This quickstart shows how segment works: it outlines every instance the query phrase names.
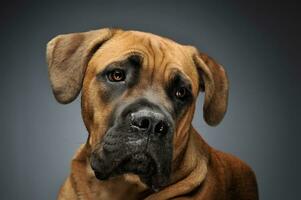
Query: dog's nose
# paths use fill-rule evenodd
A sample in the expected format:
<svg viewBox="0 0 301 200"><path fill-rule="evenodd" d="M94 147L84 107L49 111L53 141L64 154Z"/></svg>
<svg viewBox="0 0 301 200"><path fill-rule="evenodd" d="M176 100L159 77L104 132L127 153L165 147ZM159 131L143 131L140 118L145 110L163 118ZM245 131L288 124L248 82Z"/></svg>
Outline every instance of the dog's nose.
<svg viewBox="0 0 301 200"><path fill-rule="evenodd" d="M162 113L150 110L140 110L138 111L130 114L130 122L132 127L134 127L140 131L145 132L159 134L166 134L169 130L169 125L168 121L164 115Z"/></svg>

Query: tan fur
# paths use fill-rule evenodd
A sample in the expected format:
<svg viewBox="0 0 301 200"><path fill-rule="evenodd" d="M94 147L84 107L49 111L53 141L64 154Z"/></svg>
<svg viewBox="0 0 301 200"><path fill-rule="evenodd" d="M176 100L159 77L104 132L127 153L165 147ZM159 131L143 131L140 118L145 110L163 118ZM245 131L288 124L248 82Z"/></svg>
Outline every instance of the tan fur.
<svg viewBox="0 0 301 200"><path fill-rule="evenodd" d="M72 160L71 173L62 187L59 193L58 199L141 199L153 200L166 199L183 199L254 200L258 199L255 175L249 167L237 158L213 149L204 141L192 126L191 122L194 114L196 99L201 88L199 82L204 82L205 95L204 110L204 118L209 125L217 125L222 119L226 111L228 94L228 82L226 74L222 66L203 53L199 53L194 47L181 45L171 40L148 33L141 32L104 29L94 31L61 35L48 42L47 53L50 80L56 99L63 104L72 101L82 90L82 113L83 119L89 133L87 142L81 147ZM109 116L117 102L121 99L126 102L143 95L149 98L157 94L161 102L166 102L165 108L169 109L168 98L164 91L163 87L175 70L181 71L192 82L193 103L181 116L177 122L173 140L173 150L172 171L170 184L158 192L154 193L144 184L140 180L138 176L131 174L127 174L104 181L96 179L89 163L89 158L93 149L97 148L107 129ZM142 71L140 81L135 87L125 92L122 96L107 103L100 101L100 95L109 91L96 80L96 74L104 69L108 64L122 59L134 52L143 55ZM145 92L151 87L156 94Z"/></svg>

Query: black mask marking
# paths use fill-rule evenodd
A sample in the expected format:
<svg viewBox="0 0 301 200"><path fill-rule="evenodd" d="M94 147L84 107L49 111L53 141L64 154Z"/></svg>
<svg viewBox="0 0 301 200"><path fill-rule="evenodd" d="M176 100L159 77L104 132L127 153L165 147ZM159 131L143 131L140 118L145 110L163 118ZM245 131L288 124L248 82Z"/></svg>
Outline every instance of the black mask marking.
<svg viewBox="0 0 301 200"><path fill-rule="evenodd" d="M102 83L102 88L100 92L100 96L103 102L109 102L121 95L128 89L134 86L138 83L139 79L142 60L142 56L133 54L124 60L111 63L101 72L97 75L97 79ZM108 79L108 74L115 69L121 70L123 71L125 76L126 76L124 81L117 82L113 82Z"/></svg>
<svg viewBox="0 0 301 200"><path fill-rule="evenodd" d="M175 115L176 119L188 105L192 102L193 98L191 90L191 85L189 81L185 78L181 74L180 72L176 72L168 83L165 90L173 105ZM176 91L180 88L185 88L186 92L186 93L185 97L180 99L176 97Z"/></svg>
<svg viewBox="0 0 301 200"><path fill-rule="evenodd" d="M152 103L147 100L142 98L134 101L126 105L119 105L122 109L115 109L110 124L111 125L105 135L100 145L99 149L95 150L91 157L91 165L97 178L101 180L105 180L112 177L126 173L132 173L137 174L144 183L154 190L157 190L167 185L169 181L171 172L172 152L173 152L172 143L174 125L172 117L158 106ZM142 117L149 117L152 128L145 130L140 129L132 123L132 116L140 112L141 113L149 112L153 115L142 115ZM163 120L167 126L167 131L162 133L156 132L156 126ZM159 116L162 118L157 118Z"/></svg>

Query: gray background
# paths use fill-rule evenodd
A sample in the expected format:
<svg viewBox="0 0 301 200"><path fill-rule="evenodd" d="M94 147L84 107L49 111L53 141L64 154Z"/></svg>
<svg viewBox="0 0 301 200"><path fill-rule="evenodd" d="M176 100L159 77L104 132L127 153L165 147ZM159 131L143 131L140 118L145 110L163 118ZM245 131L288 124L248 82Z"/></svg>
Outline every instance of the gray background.
<svg viewBox="0 0 301 200"><path fill-rule="evenodd" d="M57 0L47 1L12 1L2 2L0 15L1 35L0 39L1 71L0 85L1 89L0 106L1 110L0 181L0 199L55 199L59 187L69 172L69 164L72 156L81 143L85 142L87 134L81 119L79 99L68 105L60 105L54 99L49 84L45 59L45 46L48 40L60 33L85 31L103 27L116 27L141 30L163 35L185 44L192 44L213 57L226 67L231 85L228 112L223 122L217 127L209 127L202 121L202 95L199 100L198 107L193 123L202 134L209 144L223 151L232 153L248 163L256 171L261 199L300 199L297 194L300 189L300 154L300 116L296 116L300 111L300 76L300 16L297 12L298 8L297 1L286 1L281 3L262 1L258 2L252 1L184 1L180 2L170 1L75 1L65 2Z"/></svg>

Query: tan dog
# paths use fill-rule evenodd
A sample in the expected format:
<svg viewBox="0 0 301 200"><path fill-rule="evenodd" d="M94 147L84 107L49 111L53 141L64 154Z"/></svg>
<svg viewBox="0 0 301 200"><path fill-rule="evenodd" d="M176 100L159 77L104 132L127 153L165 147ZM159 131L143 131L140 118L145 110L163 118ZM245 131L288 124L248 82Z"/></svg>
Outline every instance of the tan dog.
<svg viewBox="0 0 301 200"><path fill-rule="evenodd" d="M89 133L87 141L79 150L73 158L71 166L71 173L62 187L59 193L58 199L146 199L150 200L169 199L231 200L258 200L257 188L255 176L251 169L241 161L233 156L218 151L207 145L191 124L199 91L205 92L203 111L205 121L210 125L217 125L222 119L226 111L228 94L228 81L224 69L211 58L191 46L184 46L165 38L148 33L107 29L101 29L94 31L61 35L56 37L49 42L47 48L47 56L51 85L56 99L62 103L70 103L82 91L82 114L85 125Z"/></svg>

